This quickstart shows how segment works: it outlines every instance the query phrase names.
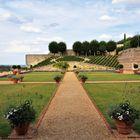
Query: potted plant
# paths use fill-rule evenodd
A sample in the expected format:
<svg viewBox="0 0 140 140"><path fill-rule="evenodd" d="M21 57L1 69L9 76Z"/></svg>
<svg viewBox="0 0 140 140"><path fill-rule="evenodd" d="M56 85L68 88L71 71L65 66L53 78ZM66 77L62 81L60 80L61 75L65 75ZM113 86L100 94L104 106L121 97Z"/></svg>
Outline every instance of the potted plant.
<svg viewBox="0 0 140 140"><path fill-rule="evenodd" d="M137 73L138 71L138 64L133 64L133 69L134 73Z"/></svg>
<svg viewBox="0 0 140 140"><path fill-rule="evenodd" d="M62 77L62 75L56 75L54 78L54 80L58 83L61 81Z"/></svg>
<svg viewBox="0 0 140 140"><path fill-rule="evenodd" d="M116 124L117 130L120 134L130 134L132 130L132 126L135 122L136 119L139 119L140 112L137 110L132 106L130 104L128 101L124 101L126 102L121 103L118 105L117 105L110 110L109 114L111 118L115 120Z"/></svg>
<svg viewBox="0 0 140 140"><path fill-rule="evenodd" d="M22 82L23 82L23 80L24 76L19 76L19 81Z"/></svg>
<svg viewBox="0 0 140 140"><path fill-rule="evenodd" d="M88 78L88 77L84 75L80 75L78 76L82 83L86 83L85 82Z"/></svg>
<svg viewBox="0 0 140 140"><path fill-rule="evenodd" d="M78 69L77 71L76 69L75 72L78 76L79 72Z"/></svg>
<svg viewBox="0 0 140 140"><path fill-rule="evenodd" d="M7 110L5 114L5 117L9 122L12 127L13 128L14 128L18 136L19 135L25 135L27 133L29 125L31 125L29 124L35 120L35 111L32 105L32 102L27 100L28 101L26 101L22 104L18 106L10 106Z"/></svg>
<svg viewBox="0 0 140 140"><path fill-rule="evenodd" d="M12 76L12 80L14 84L19 83L17 82L21 79L20 78L19 76Z"/></svg>
<svg viewBox="0 0 140 140"><path fill-rule="evenodd" d="M119 73L123 73L123 67L125 67L121 64L119 64L117 68L119 69Z"/></svg>

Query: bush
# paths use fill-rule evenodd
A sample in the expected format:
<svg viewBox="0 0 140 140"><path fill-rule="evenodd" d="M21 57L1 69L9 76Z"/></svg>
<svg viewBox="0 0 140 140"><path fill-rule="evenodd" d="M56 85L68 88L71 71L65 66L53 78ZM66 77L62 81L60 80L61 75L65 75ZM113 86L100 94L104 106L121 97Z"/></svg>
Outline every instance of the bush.
<svg viewBox="0 0 140 140"><path fill-rule="evenodd" d="M85 81L89 78L88 77L84 75L80 75L78 76L80 80Z"/></svg>
<svg viewBox="0 0 140 140"><path fill-rule="evenodd" d="M61 81L62 77L62 75L56 75L54 78L54 80L58 82Z"/></svg>
<svg viewBox="0 0 140 140"><path fill-rule="evenodd" d="M12 68L15 69L18 67L15 65L13 65Z"/></svg>
<svg viewBox="0 0 140 140"><path fill-rule="evenodd" d="M18 106L13 106L13 105L8 108L5 114L5 118L8 120L12 127L15 127L20 126L25 123L27 123L25 122L29 123L35 120L35 111L32 105L32 102L27 100L28 101L26 101L22 104Z"/></svg>

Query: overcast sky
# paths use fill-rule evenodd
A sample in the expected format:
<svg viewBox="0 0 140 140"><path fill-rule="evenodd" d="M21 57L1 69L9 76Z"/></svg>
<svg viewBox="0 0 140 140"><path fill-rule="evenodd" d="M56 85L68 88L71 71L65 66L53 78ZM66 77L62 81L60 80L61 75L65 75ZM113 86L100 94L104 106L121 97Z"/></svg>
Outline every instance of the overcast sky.
<svg viewBox="0 0 140 140"><path fill-rule="evenodd" d="M127 37L135 35L138 32L140 32L140 0L0 0L0 64L25 64L25 54L29 54L48 53L48 43L54 40L59 42L64 40L67 44L68 48L71 48L74 41L90 41L94 39L101 40L113 40L117 41L123 38L123 33L127 33Z"/></svg>

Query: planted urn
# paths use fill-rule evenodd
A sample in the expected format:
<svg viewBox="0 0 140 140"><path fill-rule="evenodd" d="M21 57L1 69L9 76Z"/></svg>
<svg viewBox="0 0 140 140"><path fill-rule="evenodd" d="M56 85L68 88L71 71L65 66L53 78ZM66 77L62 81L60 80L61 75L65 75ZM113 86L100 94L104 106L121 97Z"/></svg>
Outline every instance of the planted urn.
<svg viewBox="0 0 140 140"><path fill-rule="evenodd" d="M32 105L32 102L27 100L22 104L21 104L18 106L13 106L13 105L8 108L5 114L5 118L7 119L11 126L11 127L15 129L17 135L25 135L27 133L30 123L34 121L35 119L35 111Z"/></svg>
<svg viewBox="0 0 140 140"><path fill-rule="evenodd" d="M136 119L139 119L140 112L131 105L130 104L128 101L123 102L125 103L119 103L121 104L117 105L110 110L109 115L111 118L115 120L115 122L118 133L123 134L130 134L132 131L132 127L135 122Z"/></svg>

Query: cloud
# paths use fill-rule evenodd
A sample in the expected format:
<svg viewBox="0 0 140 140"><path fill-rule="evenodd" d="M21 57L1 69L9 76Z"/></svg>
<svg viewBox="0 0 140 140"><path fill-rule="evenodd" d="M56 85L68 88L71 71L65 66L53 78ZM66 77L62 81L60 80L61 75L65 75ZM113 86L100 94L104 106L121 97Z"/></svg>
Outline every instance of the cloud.
<svg viewBox="0 0 140 140"><path fill-rule="evenodd" d="M112 0L112 3L115 4L121 3L130 4L140 4L140 1L138 0Z"/></svg>
<svg viewBox="0 0 140 140"><path fill-rule="evenodd" d="M1 9L0 10L0 21L4 21L7 20L11 17L11 13L5 10Z"/></svg>
<svg viewBox="0 0 140 140"><path fill-rule="evenodd" d="M108 40L112 39L112 36L108 34L101 34L99 37L100 40L104 40L108 41Z"/></svg>
<svg viewBox="0 0 140 140"><path fill-rule="evenodd" d="M30 24L24 24L20 26L20 30L25 32L36 33L41 33L42 32L41 29Z"/></svg>
<svg viewBox="0 0 140 140"><path fill-rule="evenodd" d="M15 40L11 42L10 42L9 46L11 46L6 49L5 48L5 52L10 53L27 53L31 52L29 53L34 52L40 52L40 49L38 47L32 46L24 42Z"/></svg>
<svg viewBox="0 0 140 140"><path fill-rule="evenodd" d="M101 21L107 22L110 22L115 20L116 19L108 15L104 15L99 18Z"/></svg>

